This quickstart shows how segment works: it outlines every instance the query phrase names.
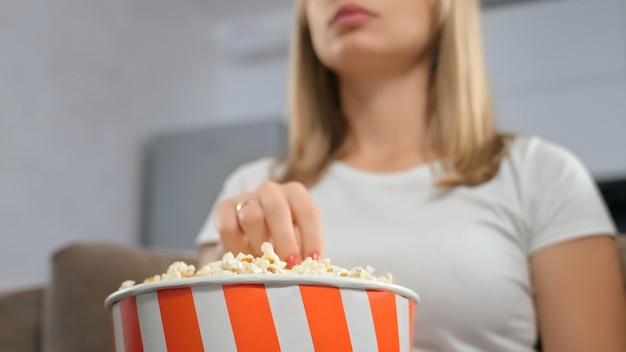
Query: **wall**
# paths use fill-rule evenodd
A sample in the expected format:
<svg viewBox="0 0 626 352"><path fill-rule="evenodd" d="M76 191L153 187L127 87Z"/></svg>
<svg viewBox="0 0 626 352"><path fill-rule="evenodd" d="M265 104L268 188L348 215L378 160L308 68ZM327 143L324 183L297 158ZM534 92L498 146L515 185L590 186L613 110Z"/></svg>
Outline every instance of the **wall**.
<svg viewBox="0 0 626 352"><path fill-rule="evenodd" d="M500 123L504 128L518 132L542 135L567 147L580 156L599 180L626 179L626 0L572 0L568 1L536 1L526 4L498 7L486 12L484 20L487 50Z"/></svg>
<svg viewBox="0 0 626 352"><path fill-rule="evenodd" d="M53 251L73 241L104 241L122 243L136 243L139 231L142 158L142 150L148 137L160 131L205 125L209 119L214 88L212 69L213 53L206 16L183 3L164 0L19 0L0 0L0 289L42 283L47 279L49 256Z"/></svg>
<svg viewBox="0 0 626 352"><path fill-rule="evenodd" d="M211 26L216 50L215 66L216 70L215 81L219 89L214 92L214 124L229 124L260 119L286 119L288 50L292 17L290 5L281 9L275 9L270 12L265 11L253 16L242 16L232 20L216 22Z"/></svg>

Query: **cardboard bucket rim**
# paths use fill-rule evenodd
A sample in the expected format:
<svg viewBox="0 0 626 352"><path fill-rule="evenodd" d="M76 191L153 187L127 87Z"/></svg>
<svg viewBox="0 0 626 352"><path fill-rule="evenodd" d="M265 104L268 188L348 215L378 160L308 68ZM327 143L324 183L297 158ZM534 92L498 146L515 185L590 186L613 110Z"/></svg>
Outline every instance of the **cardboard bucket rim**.
<svg viewBox="0 0 626 352"><path fill-rule="evenodd" d="M419 304L420 300L419 296L413 291L405 287L384 282L354 278L349 278L329 276L294 274L266 275L256 274L237 274L237 275L197 277L172 280L150 283L139 284L135 286L117 291L108 296L105 301L105 307L109 309L118 302L126 298L156 291L168 289L172 289L184 287L198 287L234 285L263 284L270 287L275 287L301 285L321 286L361 290L376 290L392 292L415 302L415 304Z"/></svg>

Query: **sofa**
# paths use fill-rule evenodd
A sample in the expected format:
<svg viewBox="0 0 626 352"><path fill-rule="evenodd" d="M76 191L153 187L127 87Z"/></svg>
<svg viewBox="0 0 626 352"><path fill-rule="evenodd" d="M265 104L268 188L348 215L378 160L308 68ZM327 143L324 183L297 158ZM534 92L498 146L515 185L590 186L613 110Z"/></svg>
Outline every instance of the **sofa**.
<svg viewBox="0 0 626 352"><path fill-rule="evenodd" d="M112 324L109 313L104 307L104 301L107 296L117 290L122 282L129 279L139 282L146 278L165 271L172 262L179 260L196 265L196 252L172 252L155 250L139 247L109 244L80 243L71 245L55 253L52 258L52 270L50 282L48 286L0 294L0 351L15 352L72 352L76 351L103 352L113 352Z"/></svg>
<svg viewBox="0 0 626 352"><path fill-rule="evenodd" d="M15 292L0 294L0 351L21 352L71 352L75 351L106 352L113 351L112 327L109 313L104 309L104 299L118 288L121 282L128 279L139 281L156 273L164 272L172 262L179 260L196 265L196 252L175 252L161 251L138 247L108 244L75 244L56 252L52 258L52 273L50 284L44 288L36 288ZM617 242L624 274L626 274L626 236L619 236Z"/></svg>

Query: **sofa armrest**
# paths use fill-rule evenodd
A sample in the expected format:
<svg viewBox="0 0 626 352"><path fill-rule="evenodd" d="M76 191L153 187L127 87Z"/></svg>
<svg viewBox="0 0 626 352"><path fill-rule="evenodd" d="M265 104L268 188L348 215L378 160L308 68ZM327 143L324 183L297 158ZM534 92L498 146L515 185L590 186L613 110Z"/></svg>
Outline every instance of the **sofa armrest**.
<svg viewBox="0 0 626 352"><path fill-rule="evenodd" d="M196 253L178 253L152 250L146 248L107 244L75 244L61 250L54 255L52 265L52 280L46 294L43 318L43 352L63 352L72 351L109 352L113 350L112 324L110 314L104 307L104 300L110 294L116 291L124 280L133 280L140 282L146 278L165 271L172 262L182 260L190 264L196 264Z"/></svg>
<svg viewBox="0 0 626 352"><path fill-rule="evenodd" d="M41 321L42 301L44 294L44 288L34 288L30 289L4 293L0 294L0 347L3 351L24 352L39 352L40 348L40 333Z"/></svg>

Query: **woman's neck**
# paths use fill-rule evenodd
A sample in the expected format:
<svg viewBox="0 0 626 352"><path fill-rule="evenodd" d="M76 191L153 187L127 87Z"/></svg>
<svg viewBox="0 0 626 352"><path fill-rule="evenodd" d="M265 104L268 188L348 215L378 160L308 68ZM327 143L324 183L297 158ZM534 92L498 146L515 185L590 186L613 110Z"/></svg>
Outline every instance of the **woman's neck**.
<svg viewBox="0 0 626 352"><path fill-rule="evenodd" d="M427 118L429 106L430 66L420 65L407 71L375 77L363 75L352 78L341 77L340 91L343 113L349 122L350 130L343 149L342 160L357 167L378 171L394 171L415 166L432 158L427 137Z"/></svg>

